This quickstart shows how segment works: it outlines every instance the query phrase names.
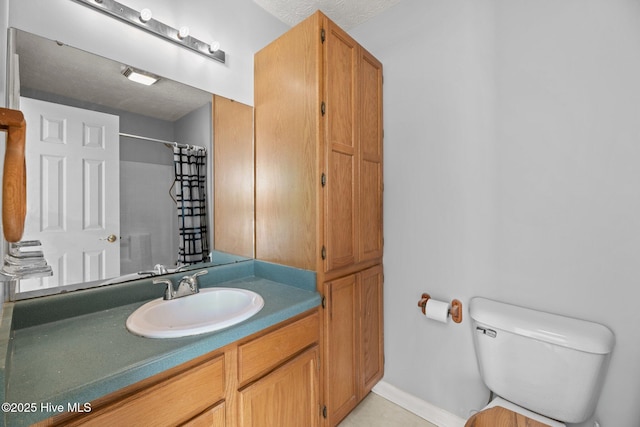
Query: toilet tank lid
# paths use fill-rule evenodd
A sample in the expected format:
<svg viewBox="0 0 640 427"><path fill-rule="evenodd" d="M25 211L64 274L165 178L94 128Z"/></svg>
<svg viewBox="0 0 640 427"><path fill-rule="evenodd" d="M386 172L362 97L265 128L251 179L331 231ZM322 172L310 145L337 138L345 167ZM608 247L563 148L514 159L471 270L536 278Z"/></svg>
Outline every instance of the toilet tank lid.
<svg viewBox="0 0 640 427"><path fill-rule="evenodd" d="M469 307L470 318L485 326L557 345L595 354L607 354L612 351L615 341L614 334L606 326L592 322L539 311L478 297L471 299Z"/></svg>

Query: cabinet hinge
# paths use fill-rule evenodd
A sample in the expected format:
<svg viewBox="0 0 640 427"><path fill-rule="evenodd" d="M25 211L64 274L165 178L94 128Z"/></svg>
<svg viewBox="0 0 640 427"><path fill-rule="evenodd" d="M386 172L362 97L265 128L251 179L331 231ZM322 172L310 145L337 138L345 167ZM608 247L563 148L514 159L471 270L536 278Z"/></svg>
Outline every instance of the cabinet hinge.
<svg viewBox="0 0 640 427"><path fill-rule="evenodd" d="M324 28L322 28L321 31L321 39L322 43L324 43L326 38L326 36Z"/></svg>
<svg viewBox="0 0 640 427"><path fill-rule="evenodd" d="M322 414L323 418L327 419L327 408L325 404L322 408Z"/></svg>
<svg viewBox="0 0 640 427"><path fill-rule="evenodd" d="M321 113L323 117L326 113L326 105L324 101L321 104Z"/></svg>
<svg viewBox="0 0 640 427"><path fill-rule="evenodd" d="M324 261L326 258L326 247L323 245L321 249L321 257Z"/></svg>
<svg viewBox="0 0 640 427"><path fill-rule="evenodd" d="M321 183L322 187L325 187L327 182L327 178L325 173L322 173L321 176Z"/></svg>

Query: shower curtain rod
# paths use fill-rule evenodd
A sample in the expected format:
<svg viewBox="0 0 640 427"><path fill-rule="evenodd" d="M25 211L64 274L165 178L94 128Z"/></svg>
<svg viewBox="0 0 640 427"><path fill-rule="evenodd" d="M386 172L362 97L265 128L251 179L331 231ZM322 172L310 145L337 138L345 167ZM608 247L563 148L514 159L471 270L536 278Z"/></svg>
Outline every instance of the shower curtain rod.
<svg viewBox="0 0 640 427"><path fill-rule="evenodd" d="M169 141L153 138L136 135L132 134L124 133L119 133L120 136L128 137L138 139L161 143L166 144L173 146L177 146L181 148L191 148L199 150L206 150L206 148L201 146L185 144L178 143L174 141Z"/></svg>

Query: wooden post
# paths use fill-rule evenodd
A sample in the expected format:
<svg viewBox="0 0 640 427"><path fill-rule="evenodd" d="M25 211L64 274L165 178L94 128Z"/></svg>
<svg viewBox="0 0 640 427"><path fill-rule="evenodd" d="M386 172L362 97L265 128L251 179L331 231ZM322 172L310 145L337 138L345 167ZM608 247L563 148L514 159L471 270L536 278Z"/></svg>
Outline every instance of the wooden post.
<svg viewBox="0 0 640 427"><path fill-rule="evenodd" d="M2 191L2 222L5 239L9 242L18 242L22 237L26 212L26 175L25 152L26 123L22 111L0 108L0 129L7 132Z"/></svg>

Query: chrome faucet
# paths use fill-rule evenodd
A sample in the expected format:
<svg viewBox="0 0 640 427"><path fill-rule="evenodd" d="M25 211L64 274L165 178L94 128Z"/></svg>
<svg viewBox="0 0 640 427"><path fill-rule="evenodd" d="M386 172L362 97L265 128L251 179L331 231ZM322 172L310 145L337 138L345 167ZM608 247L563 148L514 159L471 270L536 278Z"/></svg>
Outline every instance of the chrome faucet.
<svg viewBox="0 0 640 427"><path fill-rule="evenodd" d="M197 281L197 277L208 273L208 270L202 270L196 273L182 277L178 285L177 290L174 290L172 281L169 279L159 279L153 280L153 284L166 284L167 286L163 299L166 300L170 300L195 294L199 292L199 286Z"/></svg>
<svg viewBox="0 0 640 427"><path fill-rule="evenodd" d="M161 264L156 264L153 269L154 270L136 272L138 273L137 274L142 276L143 275L151 276L162 275L169 273L168 269L163 265Z"/></svg>

